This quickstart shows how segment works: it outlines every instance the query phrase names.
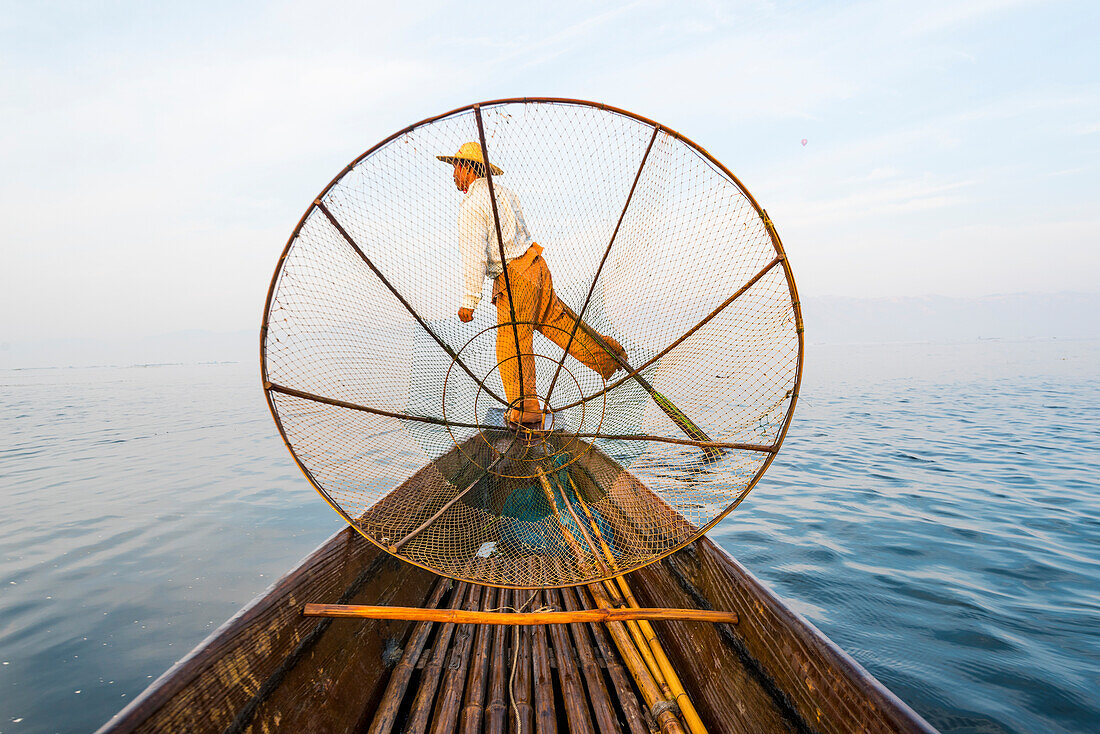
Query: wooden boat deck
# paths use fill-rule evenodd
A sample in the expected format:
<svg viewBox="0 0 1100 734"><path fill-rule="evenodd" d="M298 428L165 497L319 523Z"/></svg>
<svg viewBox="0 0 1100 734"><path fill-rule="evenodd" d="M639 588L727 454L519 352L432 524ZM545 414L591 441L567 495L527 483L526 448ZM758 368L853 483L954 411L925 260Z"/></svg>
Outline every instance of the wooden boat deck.
<svg viewBox="0 0 1100 734"><path fill-rule="evenodd" d="M537 731L620 732L647 734L656 727L606 631L597 624L544 625L525 627L458 625L421 623L414 631L386 686L397 693L373 714L367 731L374 734L390 731L473 732ZM583 590L512 591L459 583L440 595L450 584L442 580L432 596L441 595L438 606L472 610L593 608Z"/></svg>
<svg viewBox="0 0 1100 734"><path fill-rule="evenodd" d="M315 619L301 615L305 602L428 606L441 578L392 558L347 527L336 534L270 589L232 618L101 728L99 732L367 732L416 625L403 621ZM921 718L705 537L660 562L629 576L641 604L736 610L742 620L735 626L686 622L653 623L705 724L711 732L933 732ZM538 717L534 683L549 672L554 693L553 716L561 731L586 730L569 722L566 691L582 692L590 720L598 727L591 662L582 661L581 635L570 626L522 627L516 681L517 708L524 699ZM451 652L468 643L471 647L456 725L461 726L472 662L483 644L467 631L455 630L442 653L434 629L415 665L424 666L440 660L450 666ZM510 664L515 651L508 638L497 651L497 629L506 637L516 633L506 627L481 627L493 631L481 725L472 731L488 731L491 718L500 716L492 663L500 659ZM611 669L617 656L603 656L596 626L584 625L621 731L631 731L630 702L615 692ZM407 731L423 674L421 666L411 677L393 731ZM474 588L481 607L526 601L532 592ZM446 682L450 667L430 699L426 725L434 728L433 719L445 694L452 709L455 685ZM574 590L544 592L539 604L568 603ZM438 604L456 603L457 587L441 592ZM545 636L547 655L540 653Z"/></svg>
<svg viewBox="0 0 1100 734"><path fill-rule="evenodd" d="M503 627L304 617L305 603L401 606L463 606L469 609L596 608L584 587L522 592L453 582L388 555L349 527L336 533L298 566L221 627L100 729L100 734L130 732L219 732L231 734L283 731L381 734L385 732L623 732L647 734L660 711L648 711L600 624ZM730 610L740 615L737 625L655 620L653 627L707 730L714 732L931 732L927 723L706 537L626 576L641 606ZM586 474L614 499L620 492L634 498L652 493L608 458L592 450L581 463ZM450 455L408 479L397 491L412 492L458 458ZM674 513L659 523L675 538L692 531Z"/></svg>

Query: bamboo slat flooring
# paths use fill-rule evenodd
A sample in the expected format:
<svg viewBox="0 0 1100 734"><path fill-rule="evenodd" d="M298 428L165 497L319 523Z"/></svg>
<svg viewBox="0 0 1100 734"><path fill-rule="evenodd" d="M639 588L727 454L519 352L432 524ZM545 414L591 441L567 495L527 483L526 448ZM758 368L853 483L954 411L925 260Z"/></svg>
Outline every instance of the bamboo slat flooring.
<svg viewBox="0 0 1100 734"><path fill-rule="evenodd" d="M523 734L553 734L571 732L649 734L655 730L635 683L626 673L617 648L608 642L602 623L577 623L566 625L513 626L461 625L420 622L402 658L402 685L389 686L386 699L362 731L424 732L491 732ZM571 589L536 592L492 589L465 584L454 585L444 594L433 594L432 606L494 612L593 608L586 596Z"/></svg>

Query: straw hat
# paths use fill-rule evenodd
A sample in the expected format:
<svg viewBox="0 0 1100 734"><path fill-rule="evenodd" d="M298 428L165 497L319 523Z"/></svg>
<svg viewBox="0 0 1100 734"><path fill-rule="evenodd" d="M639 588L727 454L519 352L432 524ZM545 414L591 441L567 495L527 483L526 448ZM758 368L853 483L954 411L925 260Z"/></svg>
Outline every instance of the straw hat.
<svg viewBox="0 0 1100 734"><path fill-rule="evenodd" d="M476 142L467 142L462 144L456 153L452 156L439 155L436 159L450 164L454 164L460 161L468 161L481 164L483 167L485 162L481 146ZM503 171L495 165L490 164L493 175L502 175Z"/></svg>

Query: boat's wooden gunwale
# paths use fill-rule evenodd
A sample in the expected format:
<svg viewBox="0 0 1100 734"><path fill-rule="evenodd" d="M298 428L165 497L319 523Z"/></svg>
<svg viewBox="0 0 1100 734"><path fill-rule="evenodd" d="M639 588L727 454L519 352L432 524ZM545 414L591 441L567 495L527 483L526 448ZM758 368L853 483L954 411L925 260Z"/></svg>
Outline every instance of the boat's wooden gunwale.
<svg viewBox="0 0 1100 734"><path fill-rule="evenodd" d="M629 577L635 592L642 603L654 603L658 597L667 603L690 603L697 600L682 581L694 587L714 609L737 609L741 618L738 625L704 625L688 622L666 621L653 622L696 704L715 683L713 660L707 653L721 647L729 657L735 656L734 645L720 638L733 636L755 660L801 720L791 723L794 730L828 732L833 731L936 732L928 723L816 627L792 609L721 547L704 537L653 567L641 569ZM723 577L728 583L722 588L700 581ZM716 695L718 702L730 700Z"/></svg>

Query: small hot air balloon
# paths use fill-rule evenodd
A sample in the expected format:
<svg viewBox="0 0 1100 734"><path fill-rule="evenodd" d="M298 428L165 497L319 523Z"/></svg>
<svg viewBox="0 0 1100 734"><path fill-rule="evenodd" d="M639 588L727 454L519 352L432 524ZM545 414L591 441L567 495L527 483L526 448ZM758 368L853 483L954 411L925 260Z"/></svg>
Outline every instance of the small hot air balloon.
<svg viewBox="0 0 1100 734"><path fill-rule="evenodd" d="M804 148L807 145L808 141L808 140L804 138L804 139L801 140L801 144Z"/></svg>

